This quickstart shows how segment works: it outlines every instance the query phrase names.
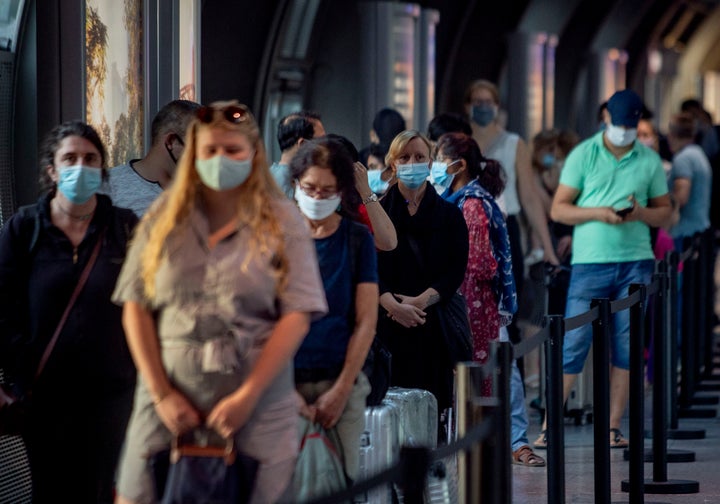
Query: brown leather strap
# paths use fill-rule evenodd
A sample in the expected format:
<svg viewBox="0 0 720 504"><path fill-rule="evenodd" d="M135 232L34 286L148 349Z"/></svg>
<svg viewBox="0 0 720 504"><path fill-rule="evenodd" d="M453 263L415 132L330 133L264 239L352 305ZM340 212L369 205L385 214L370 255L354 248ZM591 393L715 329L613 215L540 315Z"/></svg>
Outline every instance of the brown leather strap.
<svg viewBox="0 0 720 504"><path fill-rule="evenodd" d="M34 379L36 381L47 363L70 312L84 286L95 263L99 254L105 234L105 229L103 229L93 249L92 254L83 270L76 286L52 337L45 350L38 366Z"/></svg>

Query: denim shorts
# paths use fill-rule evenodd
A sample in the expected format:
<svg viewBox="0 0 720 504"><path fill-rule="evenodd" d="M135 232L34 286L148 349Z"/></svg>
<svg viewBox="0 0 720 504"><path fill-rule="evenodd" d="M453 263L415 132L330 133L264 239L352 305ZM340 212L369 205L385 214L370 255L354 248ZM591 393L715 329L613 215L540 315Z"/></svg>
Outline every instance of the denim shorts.
<svg viewBox="0 0 720 504"><path fill-rule="evenodd" d="M572 317L589 311L592 298L609 298L611 301L627 297L630 284L634 283L649 284L654 270L654 259L630 262L599 264L576 264L572 266L565 317ZM581 374L592 342L592 323L565 333L563 348L563 366L565 374ZM623 310L612 315L611 324L610 358L613 367L629 370L629 310Z"/></svg>

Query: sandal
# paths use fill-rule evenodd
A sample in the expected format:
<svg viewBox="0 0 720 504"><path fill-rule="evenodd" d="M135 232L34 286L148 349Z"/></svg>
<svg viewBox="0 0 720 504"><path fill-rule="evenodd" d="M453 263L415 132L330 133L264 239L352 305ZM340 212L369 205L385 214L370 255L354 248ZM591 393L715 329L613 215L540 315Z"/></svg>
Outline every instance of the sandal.
<svg viewBox="0 0 720 504"><path fill-rule="evenodd" d="M611 449L615 449L628 448L629 444L628 440L625 438L620 430L616 428L610 428L610 433L612 437L609 445Z"/></svg>
<svg viewBox="0 0 720 504"><path fill-rule="evenodd" d="M547 435L546 430L542 430L539 436L533 444L533 447L537 449L547 449Z"/></svg>
<svg viewBox="0 0 720 504"><path fill-rule="evenodd" d="M533 452L529 445L524 445L512 453L513 464L531 467L544 467L546 464L545 460L541 457Z"/></svg>

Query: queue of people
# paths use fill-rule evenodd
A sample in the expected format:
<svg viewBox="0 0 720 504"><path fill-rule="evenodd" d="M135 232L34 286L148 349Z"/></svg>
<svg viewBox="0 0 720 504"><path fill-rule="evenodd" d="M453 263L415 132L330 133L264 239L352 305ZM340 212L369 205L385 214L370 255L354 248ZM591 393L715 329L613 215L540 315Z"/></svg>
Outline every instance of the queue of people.
<svg viewBox="0 0 720 504"><path fill-rule="evenodd" d="M596 288L617 298L629 282L646 281L652 269L649 228L667 225L672 213L665 174L657 154L634 139L643 104L632 91L617 92L608 103L603 131L578 145L571 133L549 132L535 136L532 149L498 123L499 92L492 83L477 80L467 89L467 117L443 114L430 123L430 136L408 129L397 112L384 108L374 121L370 146L358 152L346 138L326 133L318 113L298 112L281 119L277 132L283 158L269 167L257 122L247 106L231 101L204 106L180 100L167 105L152 124L153 142L147 157L110 170L110 198L100 191L108 175L102 143L92 127L78 122L62 124L50 133L41 151L47 191L35 205L21 209L0 233L0 351L0 367L24 388L32 388L33 410L24 435L33 475L35 502L48 502L63 494L79 502L145 503L157 500L149 460L186 431L204 428L233 439L239 450L260 462L251 502L290 502L298 443L298 414L331 430L349 482L357 477L360 440L370 382L361 369L376 336L392 353L391 384L432 391L441 412L453 407L453 361L444 338L439 312L459 292L466 300L472 335L472 359L485 363L490 342L508 337L525 274L519 217L523 210L542 260L557 268L573 254L567 314L585 311ZM610 445L628 446L619 429L627 395L627 322L617 319L613 355ZM511 438L514 462L533 467L546 464L528 444L525 399L519 366L513 362ZM671 125L671 149L682 151L670 182L687 217L697 213L687 185L690 129L682 116ZM587 355L588 336L579 332L566 337L565 396ZM72 453L72 463L57 465L56 451ZM545 447L544 432L533 445ZM705 177L693 189L709 186Z"/></svg>

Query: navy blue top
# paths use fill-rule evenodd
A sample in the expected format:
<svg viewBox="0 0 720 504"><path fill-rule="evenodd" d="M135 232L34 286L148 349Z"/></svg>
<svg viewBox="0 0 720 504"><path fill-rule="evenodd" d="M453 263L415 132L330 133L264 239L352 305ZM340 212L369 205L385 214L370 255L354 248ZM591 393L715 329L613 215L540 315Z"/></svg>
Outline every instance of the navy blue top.
<svg viewBox="0 0 720 504"><path fill-rule="evenodd" d="M294 361L296 369L330 369L344 364L348 343L354 328L354 302L357 283L378 283L376 251L373 238L366 226L347 219L343 218L337 231L325 238L315 239L315 243L320 270L329 309L328 313L322 318L313 322L307 335L297 353ZM355 233L356 238L354 242L356 246L354 265L350 254L351 233Z"/></svg>

